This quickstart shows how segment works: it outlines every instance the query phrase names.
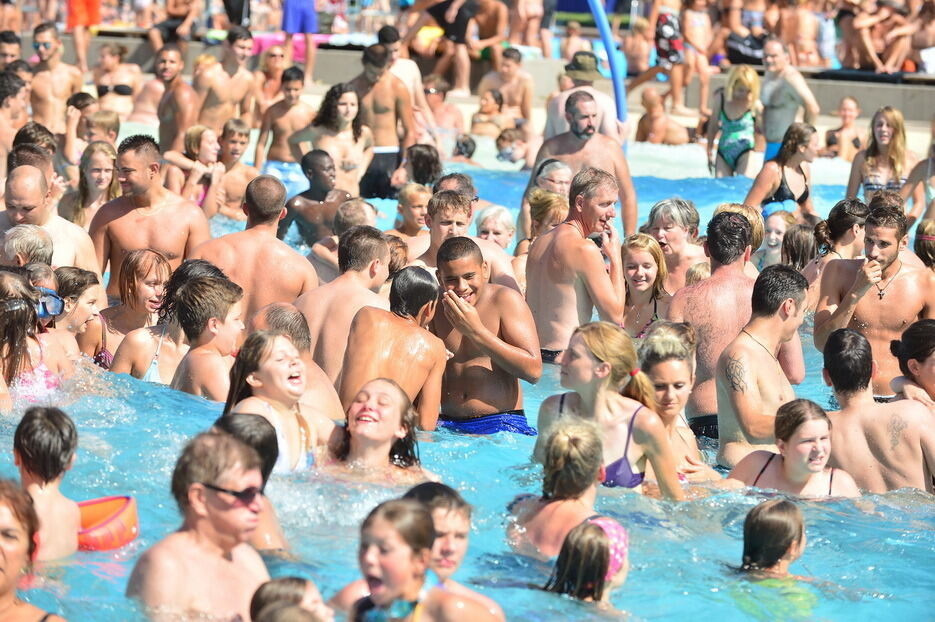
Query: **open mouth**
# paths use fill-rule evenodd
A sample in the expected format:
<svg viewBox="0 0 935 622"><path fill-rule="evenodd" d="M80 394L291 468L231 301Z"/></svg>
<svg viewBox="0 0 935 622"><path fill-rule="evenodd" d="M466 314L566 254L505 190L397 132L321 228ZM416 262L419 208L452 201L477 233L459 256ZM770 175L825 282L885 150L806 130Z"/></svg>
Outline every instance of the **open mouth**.
<svg viewBox="0 0 935 622"><path fill-rule="evenodd" d="M291 386L298 387L302 385L302 373L297 371L290 374L287 379L288 382Z"/></svg>

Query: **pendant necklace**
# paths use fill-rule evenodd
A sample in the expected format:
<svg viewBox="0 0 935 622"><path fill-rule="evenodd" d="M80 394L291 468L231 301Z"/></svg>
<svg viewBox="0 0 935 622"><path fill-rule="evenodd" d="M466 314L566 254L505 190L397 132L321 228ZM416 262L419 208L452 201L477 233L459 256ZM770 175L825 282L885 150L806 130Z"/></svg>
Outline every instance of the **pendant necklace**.
<svg viewBox="0 0 935 622"><path fill-rule="evenodd" d="M901 270L902 266L902 263L900 259L900 265L896 272L890 278L887 282L885 286L881 288L878 283L874 283L874 285L878 291L878 297L881 301L885 295L885 291L892 283Z"/></svg>

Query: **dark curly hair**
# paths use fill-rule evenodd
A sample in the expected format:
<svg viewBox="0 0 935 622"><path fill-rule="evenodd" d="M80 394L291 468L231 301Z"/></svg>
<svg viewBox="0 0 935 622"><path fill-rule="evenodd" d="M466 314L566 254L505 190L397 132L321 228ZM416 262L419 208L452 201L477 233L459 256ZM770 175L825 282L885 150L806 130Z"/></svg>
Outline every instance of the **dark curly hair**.
<svg viewBox="0 0 935 622"><path fill-rule="evenodd" d="M318 127L323 127L335 131L339 130L337 119L338 118L337 107L338 102L342 95L352 91L357 96L356 91L350 83L337 83L328 90L323 99L312 125ZM352 121L352 131L355 142L359 140L362 130L362 122L358 107L358 113Z"/></svg>

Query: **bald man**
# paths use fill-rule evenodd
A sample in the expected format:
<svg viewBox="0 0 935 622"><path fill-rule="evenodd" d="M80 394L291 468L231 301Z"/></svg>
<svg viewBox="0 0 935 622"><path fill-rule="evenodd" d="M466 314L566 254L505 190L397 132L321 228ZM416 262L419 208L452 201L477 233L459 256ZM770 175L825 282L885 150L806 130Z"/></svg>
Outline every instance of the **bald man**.
<svg viewBox="0 0 935 622"><path fill-rule="evenodd" d="M24 224L37 225L47 232L52 240L53 248L52 263L54 267L72 266L85 269L100 274L91 239L83 228L60 217L55 211L46 178L42 171L32 165L22 165L13 169L7 178L5 188L6 211L0 212L0 235L4 235L10 229L17 225Z"/></svg>
<svg viewBox="0 0 935 622"><path fill-rule="evenodd" d="M318 287L318 275L307 258L276 238L278 224L285 215L286 188L278 179L269 175L261 175L252 180L246 187L245 199L242 209L247 218L246 230L228 234L206 242L195 249L191 257L207 260L222 269L228 277L244 289L243 305L245 317L252 317L260 308L275 302L290 302Z"/></svg>
<svg viewBox="0 0 935 622"><path fill-rule="evenodd" d="M641 102L646 112L639 120L637 128L636 141L670 145L681 145L689 142L689 134L688 129L680 125L666 114L662 97L656 89L651 87L645 87L641 95Z"/></svg>

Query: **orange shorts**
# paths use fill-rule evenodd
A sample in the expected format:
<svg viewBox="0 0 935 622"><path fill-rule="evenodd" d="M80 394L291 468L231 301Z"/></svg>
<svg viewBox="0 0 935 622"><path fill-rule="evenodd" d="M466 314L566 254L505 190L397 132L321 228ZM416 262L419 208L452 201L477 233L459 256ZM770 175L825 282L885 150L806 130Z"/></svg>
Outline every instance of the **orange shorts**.
<svg viewBox="0 0 935 622"><path fill-rule="evenodd" d="M89 26L101 24L100 13L100 8L101 0L67 0L67 30L71 30L76 26Z"/></svg>

